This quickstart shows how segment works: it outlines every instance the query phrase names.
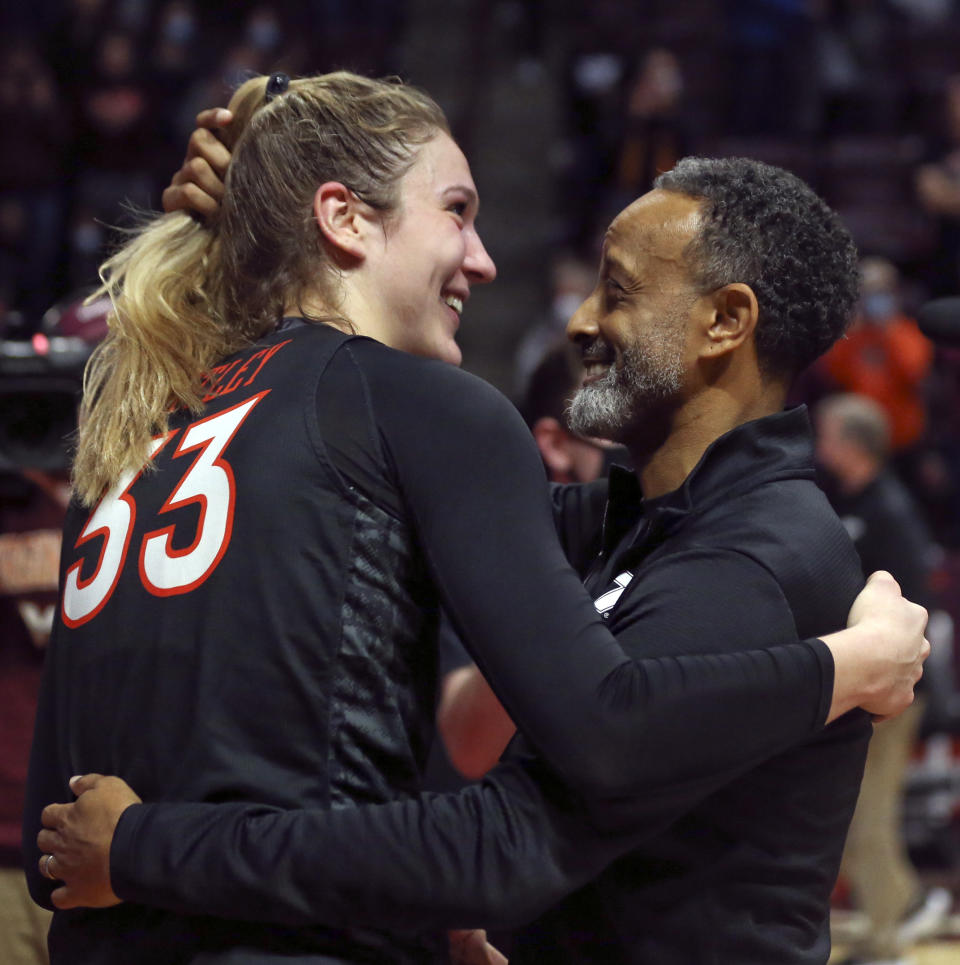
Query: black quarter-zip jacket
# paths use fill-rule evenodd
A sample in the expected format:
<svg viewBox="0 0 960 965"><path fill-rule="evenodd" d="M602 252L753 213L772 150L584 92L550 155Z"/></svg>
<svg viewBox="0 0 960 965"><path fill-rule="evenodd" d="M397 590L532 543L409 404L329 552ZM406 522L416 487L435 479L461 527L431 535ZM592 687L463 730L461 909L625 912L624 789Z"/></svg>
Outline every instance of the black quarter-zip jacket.
<svg viewBox="0 0 960 965"><path fill-rule="evenodd" d="M858 710L758 767L729 770L729 782L695 804L684 816L616 861L588 885L560 903L518 934L513 962L650 963L654 965L768 965L772 963L824 963L829 957L829 901L857 794L871 728L868 716ZM599 555L590 567L586 582L609 626L630 653L683 654L732 641L775 642L843 626L852 599L863 583L859 563L848 536L815 483L806 413L801 408L745 424L717 440L678 491L643 502L635 476L622 470L612 473ZM621 818L627 823L631 805L624 803ZM705 731L701 739L710 743L717 736ZM556 493L562 516L563 490Z"/></svg>

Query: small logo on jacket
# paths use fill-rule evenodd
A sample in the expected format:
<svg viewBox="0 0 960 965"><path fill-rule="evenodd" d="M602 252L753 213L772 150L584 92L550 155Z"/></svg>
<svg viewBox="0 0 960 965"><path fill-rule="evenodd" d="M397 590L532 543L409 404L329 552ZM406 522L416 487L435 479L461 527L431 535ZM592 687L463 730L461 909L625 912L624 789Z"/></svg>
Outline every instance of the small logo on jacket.
<svg viewBox="0 0 960 965"><path fill-rule="evenodd" d="M633 578L633 573L629 571L625 571L614 578L614 587L603 594L594 601L594 605L597 611L605 618L610 610L615 606L626 587Z"/></svg>

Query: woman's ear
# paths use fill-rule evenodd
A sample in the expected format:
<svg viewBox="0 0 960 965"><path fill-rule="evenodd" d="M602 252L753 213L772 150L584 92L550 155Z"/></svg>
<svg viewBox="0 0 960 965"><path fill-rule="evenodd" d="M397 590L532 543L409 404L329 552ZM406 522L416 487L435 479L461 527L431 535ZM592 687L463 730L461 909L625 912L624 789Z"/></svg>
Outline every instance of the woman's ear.
<svg viewBox="0 0 960 965"><path fill-rule="evenodd" d="M346 256L351 259L363 260L367 253L367 242L371 219L374 209L360 199L348 188L340 182L324 182L316 191L313 203L314 216L322 235L332 248L332 253L335 260L340 256Z"/></svg>
<svg viewBox="0 0 960 965"><path fill-rule="evenodd" d="M734 283L720 288L713 292L712 317L706 333L704 344L706 355L713 357L732 351L751 338L756 327L759 311L757 299L751 287L741 283Z"/></svg>

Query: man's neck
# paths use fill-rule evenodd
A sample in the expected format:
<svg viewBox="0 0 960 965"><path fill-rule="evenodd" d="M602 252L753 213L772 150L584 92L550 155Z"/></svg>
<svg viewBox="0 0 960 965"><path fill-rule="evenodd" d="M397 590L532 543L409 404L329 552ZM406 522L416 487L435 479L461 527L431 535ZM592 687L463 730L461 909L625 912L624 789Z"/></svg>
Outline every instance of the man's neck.
<svg viewBox="0 0 960 965"><path fill-rule="evenodd" d="M704 390L672 411L658 414L649 420L657 426L641 427L627 446L645 498L655 498L679 488L713 442L725 433L742 424L781 411L785 402L786 387L772 382L756 388L748 398L738 398L723 390L714 388Z"/></svg>

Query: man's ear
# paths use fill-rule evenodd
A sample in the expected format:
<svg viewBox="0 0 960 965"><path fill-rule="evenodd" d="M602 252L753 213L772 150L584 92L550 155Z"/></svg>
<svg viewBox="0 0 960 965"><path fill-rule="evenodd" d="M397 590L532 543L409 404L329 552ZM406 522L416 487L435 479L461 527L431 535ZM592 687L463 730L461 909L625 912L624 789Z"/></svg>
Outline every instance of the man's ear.
<svg viewBox="0 0 960 965"><path fill-rule="evenodd" d="M702 354L708 357L717 357L735 350L753 335L758 319L759 309L756 296L751 287L741 283L734 283L722 287L713 292L711 309L712 315L705 333Z"/></svg>
<svg viewBox="0 0 960 965"><path fill-rule="evenodd" d="M340 182L324 182L316 191L313 203L314 216L321 233L331 249L331 255L337 262L343 258L349 260L363 260L366 256L370 225L375 210L362 201L348 188Z"/></svg>

